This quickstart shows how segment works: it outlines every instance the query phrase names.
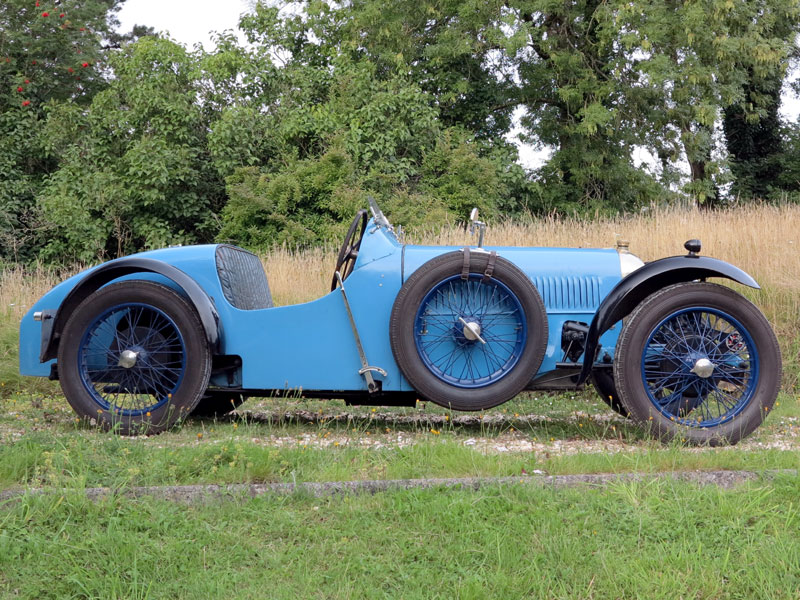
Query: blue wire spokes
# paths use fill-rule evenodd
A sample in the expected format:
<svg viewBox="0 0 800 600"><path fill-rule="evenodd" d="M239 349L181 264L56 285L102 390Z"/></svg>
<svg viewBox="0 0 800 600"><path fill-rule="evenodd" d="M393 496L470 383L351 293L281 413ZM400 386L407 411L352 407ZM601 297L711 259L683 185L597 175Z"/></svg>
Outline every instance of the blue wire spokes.
<svg viewBox="0 0 800 600"><path fill-rule="evenodd" d="M666 317L654 328L646 342L641 362L641 372L648 397L657 409L672 420L693 427L711 427L725 423L740 413L753 397L758 379L758 353L750 333L734 318L721 310L699 307L677 311ZM709 375L697 366L709 360L713 368Z"/></svg>
<svg viewBox="0 0 800 600"><path fill-rule="evenodd" d="M518 298L508 287L495 279L483 283L481 275L472 274L465 280L458 276L449 277L432 288L423 299L416 315L414 335L417 349L424 364L439 379L457 387L476 388L490 385L505 376L518 362L526 343L527 327L524 311ZM469 338L464 322L477 325L481 340Z"/></svg>
<svg viewBox="0 0 800 600"><path fill-rule="evenodd" d="M97 317L87 329L81 341L78 356L80 377L85 388L100 408L122 416L142 415L159 408L169 401L179 388L186 370L186 349L183 337L172 319L160 309L145 304L131 303L113 307Z"/></svg>

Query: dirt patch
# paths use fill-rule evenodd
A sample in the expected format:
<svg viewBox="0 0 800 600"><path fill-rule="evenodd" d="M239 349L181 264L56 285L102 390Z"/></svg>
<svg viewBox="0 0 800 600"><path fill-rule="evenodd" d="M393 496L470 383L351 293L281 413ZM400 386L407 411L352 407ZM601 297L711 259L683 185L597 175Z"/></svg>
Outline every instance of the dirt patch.
<svg viewBox="0 0 800 600"><path fill-rule="evenodd" d="M682 481L702 485L712 485L725 489L729 489L750 481L767 481L779 475L797 477L797 470L782 470L758 473L750 471L702 471L643 473L561 475L557 476L538 475L517 477L389 480L346 481L332 482L169 486L135 487L116 490L109 488L89 488L83 491L90 500L98 500L116 495L135 498L149 497L187 504L212 501L251 498L269 494L286 495L299 493L317 497L346 494L372 494L396 490L433 488L475 490L491 486L529 485L542 488L591 487L601 487L617 483L660 480ZM0 493L0 502L12 501L26 495L63 494L65 489L30 488L25 490L13 490Z"/></svg>

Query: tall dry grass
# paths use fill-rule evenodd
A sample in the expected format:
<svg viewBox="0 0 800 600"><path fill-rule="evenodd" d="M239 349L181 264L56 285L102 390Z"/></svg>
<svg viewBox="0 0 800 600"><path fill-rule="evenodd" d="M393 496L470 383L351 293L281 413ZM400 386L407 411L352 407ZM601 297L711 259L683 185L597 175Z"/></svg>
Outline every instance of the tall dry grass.
<svg viewBox="0 0 800 600"><path fill-rule="evenodd" d="M800 206L773 206L761 205L725 211L711 211L676 209L661 209L635 216L590 221L578 219L553 217L520 221L511 221L488 227L485 245L576 247L613 247L618 239L629 240L632 253L647 261L667 256L684 254L683 242L696 237L703 242L702 254L725 260L745 270L758 280L769 296L778 295L786 305L772 312L782 320L800 312ZM331 249L300 252L277 250L263 258L275 299L280 303L308 301L328 292L335 251ZM462 228L447 227L436 230L409 235L408 242L457 246L476 242ZM764 294L752 296L759 304L769 300Z"/></svg>
<svg viewBox="0 0 800 600"><path fill-rule="evenodd" d="M613 247L617 239L628 239L632 252L645 260L684 253L683 241L698 237L703 243L702 254L716 257L738 266L756 277L763 289L758 292L736 286L762 309L773 324L781 342L787 371L797 372L800 347L800 207L759 205L714 212L682 209L661 209L631 217L591 220L552 217L537 219L532 218L490 225L486 238L486 245L578 247ZM309 301L329 291L337 248L328 247L302 251L277 249L262 257L276 304L287 304ZM38 297L69 273L58 273L41 267L26 271L17 268L0 271L0 327L16 327L16 323ZM408 242L457 246L475 242L462 228L445 227L434 231L411 233Z"/></svg>
<svg viewBox="0 0 800 600"><path fill-rule="evenodd" d="M762 205L723 211L668 209L656 210L636 216L591 221L569 218L528 219L522 222L509 221L487 229L486 245L577 247L613 247L619 238L630 241L632 252L647 261L671 255L684 254L683 243L695 237L703 242L702 254L716 257L735 264L770 286L800 291L800 206L770 206ZM463 244L468 237L461 229L450 228L419 236L424 243L452 245Z"/></svg>

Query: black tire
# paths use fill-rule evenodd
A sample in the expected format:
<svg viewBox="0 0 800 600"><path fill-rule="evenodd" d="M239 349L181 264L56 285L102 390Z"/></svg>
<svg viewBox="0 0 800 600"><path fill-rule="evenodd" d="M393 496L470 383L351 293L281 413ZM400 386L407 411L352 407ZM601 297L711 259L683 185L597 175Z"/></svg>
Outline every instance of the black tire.
<svg viewBox="0 0 800 600"><path fill-rule="evenodd" d="M623 328L615 361L615 382L622 402L634 420L648 427L653 434L665 441L676 439L686 443L714 445L734 444L753 431L762 421L775 402L781 379L781 358L777 339L764 315L745 298L727 287L703 282L691 282L673 285L651 295L636 308Z"/></svg>
<svg viewBox="0 0 800 600"><path fill-rule="evenodd" d="M212 418L224 416L236 410L247 398L241 394L219 390L215 390L211 391L207 390L191 413L193 417L204 418Z"/></svg>
<svg viewBox="0 0 800 600"><path fill-rule="evenodd" d="M615 386L613 371L607 368L601 369L594 369L591 376L591 382L600 397L610 408L623 417L628 418L629 414L627 410L622 404L619 398L619 394Z"/></svg>
<svg viewBox="0 0 800 600"><path fill-rule="evenodd" d="M203 328L194 308L180 295L166 286L152 282L135 280L108 285L86 298L67 320L59 346L58 359L60 382L67 400L79 416L124 435L144 433L155 434L167 429L192 412L207 387L211 369L211 355Z"/></svg>
<svg viewBox="0 0 800 600"><path fill-rule="evenodd" d="M545 353L548 335L547 318L544 305L534 285L524 273L507 260L498 256L491 278L484 282L483 278L489 261L489 253L472 251L468 279L462 279L464 255L460 250L442 255L424 264L410 276L399 292L394 304L390 321L390 340L394 357L403 374L418 393L426 399L448 408L471 411L488 409L507 401L522 391L537 372ZM429 328L435 328L452 356L464 361L469 372L466 377L451 375L444 357L440 366L427 350ZM452 286L464 301L457 309L451 304L443 286ZM435 304L440 293L448 305L441 308L446 314L433 314L427 309ZM461 320L465 316L481 327L468 331L474 339L467 339L466 321ZM490 313L488 309L499 310L508 303L509 312ZM418 318L426 325L416 328ZM511 338L498 337L511 334Z"/></svg>

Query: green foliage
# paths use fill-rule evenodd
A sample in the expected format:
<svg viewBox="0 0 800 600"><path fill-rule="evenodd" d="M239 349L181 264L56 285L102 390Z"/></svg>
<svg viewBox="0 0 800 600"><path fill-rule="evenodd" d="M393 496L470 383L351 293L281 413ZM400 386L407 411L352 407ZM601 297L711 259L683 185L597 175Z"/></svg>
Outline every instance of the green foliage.
<svg viewBox="0 0 800 600"><path fill-rule="evenodd" d="M176 243L193 243L210 239L215 232L214 212L222 203L222 186L207 149L205 120L197 101L197 60L182 47L165 39L148 37L111 56L110 63L114 76L107 89L99 93L85 111L72 102L51 107L45 136L50 154L60 157L61 167L49 180L41 196L41 206L53 227L43 255L49 260L88 261L118 256L138 249L159 247Z"/></svg>
<svg viewBox="0 0 800 600"><path fill-rule="evenodd" d="M340 221L330 209L326 210L341 191L352 181L353 165L345 153L334 150L317 159L306 159L295 162L276 174L261 174L257 168L241 168L227 180L230 199L223 213L223 226L218 236L219 241L232 241L250 248L263 250L279 244L303 245L331 237L331 228Z"/></svg>
<svg viewBox="0 0 800 600"><path fill-rule="evenodd" d="M513 183L524 180L524 174L509 167L501 153L506 144L493 148L462 128L443 126L433 98L407 77L381 78L374 63L338 56L330 62L332 69L323 71L302 63L287 65L278 76L289 86L278 94L246 99L227 109L214 124L209 144L221 173L228 173L240 167L228 180L229 202L223 212L223 227L217 239L261 249L285 243L303 245L340 236L355 211L364 205L367 193L380 198L396 224L415 226L437 221L464 219L472 206L480 206L488 216L497 214ZM259 64L258 55L249 63Z"/></svg>
<svg viewBox="0 0 800 600"><path fill-rule="evenodd" d="M263 248L277 243L310 244L336 235L368 193L380 199L395 222L413 226L462 219L474 204L488 217L526 213L614 213L687 196L708 207L717 204L729 183L732 196L775 196L795 189L794 132L781 131L777 100L790 63L798 58L793 44L800 20L798 0L510 0L506 2L439 0L257 2L240 23L248 44L242 45L232 33L218 34L216 51L191 53L164 40L130 41L152 33L143 26L124 36L112 32L121 0L63 0L55 11L27 0L11 0L0 7L0 256L24 261L38 254L49 261L94 260L170 243L224 239ZM517 165L518 151L507 139L513 128L527 142L553 151L543 166L528 174ZM661 163L652 171L636 167L633 156L644 150ZM722 123L728 152L720 145Z"/></svg>
<svg viewBox="0 0 800 600"><path fill-rule="evenodd" d="M692 182L687 191L701 203L713 204L720 199L714 185L727 182L724 166L714 155L716 147L712 132L719 122L722 111L736 106L747 121L754 123L778 107L770 107L769 99L754 101L759 94L752 82L772 80L783 75L790 57L800 17L800 6L795 0L736 0L714 1L694 0L690 2L639 2L621 13L626 28L632 32L627 42L630 49L644 54L644 60L633 61L627 58L627 69L645 84L643 120L649 144L661 156L678 157L683 150L691 167Z"/></svg>
<svg viewBox="0 0 800 600"><path fill-rule="evenodd" d="M771 197L775 197L782 193L789 193L791 199L795 202L800 202L800 127L796 124L792 127L786 127L781 130L781 145L782 151L780 155L774 158L779 162L779 173L776 186L772 191Z"/></svg>
<svg viewBox="0 0 800 600"><path fill-rule="evenodd" d="M111 32L118 24L115 16L124 0L63 0L55 5L51 2L36 2L32 0L6 0L0 4L0 174L0 258L25 259L32 257L40 238L41 218L36 212L35 198L41 192L45 178L57 168L57 158L46 155L40 135L44 126L46 108L50 102L71 102L84 107L105 84L105 59L103 45L118 37Z"/></svg>
<svg viewBox="0 0 800 600"><path fill-rule="evenodd" d="M716 185L724 182L724 171L712 157L715 145L710 133L718 122L721 110L744 100L748 72L758 77L785 71L798 22L798 4L792 0L726 0L608 2L596 0L560 4L543 0L516 2L503 20L507 52L517 65L528 115L523 122L535 139L556 148L553 158L540 174L548 192L560 186L562 202L578 206L632 208L643 201L659 198L658 189L633 170L631 156L634 145L645 147L662 161L662 184L673 184L674 167L685 155L691 169L692 183L686 191L701 201L713 199Z"/></svg>
<svg viewBox="0 0 800 600"><path fill-rule="evenodd" d="M780 177L784 167L781 163L785 155L781 133L781 126L778 111L780 102L781 78L774 78L770 81L750 82L743 102L726 108L723 122L734 184L731 192L734 197L766 199L777 188L782 188ZM746 107L755 107L760 105L762 115L747 112Z"/></svg>

